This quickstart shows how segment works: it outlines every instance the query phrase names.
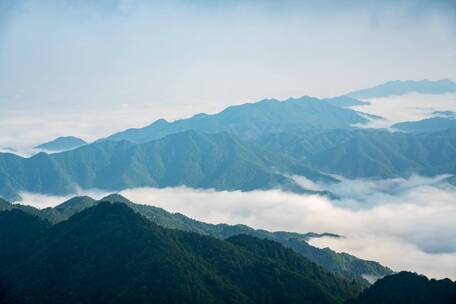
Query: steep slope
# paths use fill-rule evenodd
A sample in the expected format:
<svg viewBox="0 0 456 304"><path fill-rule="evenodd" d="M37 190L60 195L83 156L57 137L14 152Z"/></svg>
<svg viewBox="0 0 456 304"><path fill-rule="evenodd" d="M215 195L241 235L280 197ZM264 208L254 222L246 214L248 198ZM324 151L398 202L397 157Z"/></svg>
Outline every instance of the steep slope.
<svg viewBox="0 0 456 304"><path fill-rule="evenodd" d="M437 94L452 93L456 92L456 83L453 82L447 79L432 81L428 80L414 81L410 80L404 81L394 80L396 81L390 81L380 85L365 89L349 92L346 96L358 99L367 99L392 96L395 95L402 95L413 92L427 94Z"/></svg>
<svg viewBox="0 0 456 304"><path fill-rule="evenodd" d="M50 151L61 151L73 149L86 144L88 143L79 138L72 136L67 136L65 137L59 137L49 142L44 143L36 146L35 148Z"/></svg>
<svg viewBox="0 0 456 304"><path fill-rule="evenodd" d="M325 151L340 145L355 137L356 137L357 132L342 129L326 130L317 129L304 132L295 131L265 134L254 142L265 150L279 155L299 161L301 163L306 163L306 159L311 156Z"/></svg>
<svg viewBox="0 0 456 304"><path fill-rule="evenodd" d="M95 143L73 150L49 155L41 153L29 158L23 158L13 154L0 153L0 195L12 200L17 199L19 191L26 191L62 195L74 193L77 188L98 188L110 191L116 191L131 187L170 187L183 185L195 188L211 188L219 190L249 190L281 188L287 191L307 192L287 175L301 175L313 181L332 182L338 181L323 172L333 173L348 177L390 178L405 177L415 174L430 176L456 173L456 163L453 156L456 152L456 129L430 133L393 133L381 130L315 130L304 132L291 131L284 133L266 134L253 142L242 141L227 132L210 134L193 131L189 131L173 134L161 139L141 144L134 144L128 141Z"/></svg>
<svg viewBox="0 0 456 304"><path fill-rule="evenodd" d="M50 227L50 224L37 216L26 213L18 209L13 209L6 211L0 211L0 242L2 250L0 250L0 261L19 261L27 257L28 251L28 247L33 243L34 239Z"/></svg>
<svg viewBox="0 0 456 304"><path fill-rule="evenodd" d="M333 179L303 165L286 159L269 154L247 143L242 142L228 133L207 134L194 131L187 131L168 136L159 140L137 145L126 141L116 142L103 142L84 146L74 150L49 155L41 153L29 158L24 158L11 154L0 154L0 195L12 199L16 199L19 191L26 191L59 195L74 193L78 187L85 188L96 188L115 191L130 187L168 187L184 185L196 188L212 188L220 190L244 190L280 188L292 191L305 191L289 178L277 172L291 172L295 174L304 175L313 180L325 180L329 181Z"/></svg>
<svg viewBox="0 0 456 304"><path fill-rule="evenodd" d="M223 239L242 234L248 235L263 239L263 238L275 241L298 252L313 262L330 271L350 280L355 280L363 285L368 283L362 276L367 275L374 277L381 277L393 273L390 269L372 261L363 260L344 253L337 253L329 249L320 249L312 246L307 243L309 238L320 237L320 235L312 232L306 234L282 231L276 232L272 232L260 229L254 229L245 225L210 224L195 220L178 213L170 213L163 209L148 205L136 204L117 194L112 194L98 201L96 201L89 197L75 197L53 208L37 209L29 206L15 205L5 202L10 207L6 210L18 209L33 215L37 215L43 219L52 223L57 223L66 220L73 215L87 208L94 206L102 201L115 203L123 203L152 222L166 228L182 230ZM332 234L322 234L326 235L339 236Z"/></svg>
<svg viewBox="0 0 456 304"><path fill-rule="evenodd" d="M322 249L310 245L306 242L313 237L321 236L311 232L307 234L286 232L282 231L276 232L272 232L260 229L254 229L245 225L210 224L194 220L178 213L170 213L160 208L147 205L136 204L117 194L103 198L102 201L119 202L124 203L153 222L164 227L194 232L205 235L209 235L218 238L223 239L242 234L253 236L262 239L269 239L280 243L284 246L292 249L313 262L330 271L350 280L355 280L363 284L369 283L362 276L367 275L374 277L381 277L391 274L392 270L374 261L363 260L345 253L336 253L328 248Z"/></svg>
<svg viewBox="0 0 456 304"><path fill-rule="evenodd" d="M213 115L203 114L198 114L190 118L168 122L162 119L155 122L148 126L138 129L130 129L116 133L99 141L109 140L114 141L126 140L137 143L145 142L163 137L167 135L191 129L206 132L215 132L226 131L243 139L254 139L266 133L282 131L292 129L305 130L315 128L333 129L338 128L349 128L355 124L362 124L368 122L367 118L355 111L338 107L322 100L310 97L304 97L297 99L289 99L285 101L280 101L273 99L269 99L258 102L229 107L219 113Z"/></svg>
<svg viewBox="0 0 456 304"><path fill-rule="evenodd" d="M196 234L162 228L150 222L122 204L113 204L105 202L76 214L68 220L49 228L33 242L28 251L31 255L25 260L0 261L1 282L9 282L6 286L11 295L19 300L27 299L27 303L152 303L342 303L359 293L360 286L337 278L293 252L284 250L278 243L260 244L267 241L255 240L259 247L264 247L260 252L246 246ZM278 256L277 252L282 252L284 256Z"/></svg>
<svg viewBox="0 0 456 304"><path fill-rule="evenodd" d="M367 177L383 178L402 177L407 177L413 174L418 174L428 176L433 176L441 174L456 174L456 162L454 156L456 152L456 129L450 129L446 131L436 133L406 134L400 132L392 133L384 131L364 132L357 132L356 136L332 148L306 158L314 167L323 171L342 175L350 178Z"/></svg>
<svg viewBox="0 0 456 304"><path fill-rule="evenodd" d="M60 217L57 221L65 220L69 218L73 215L87 208L89 208L97 204L97 201L92 198L88 196L78 196L70 199L55 207L54 210L59 213Z"/></svg>
<svg viewBox="0 0 456 304"><path fill-rule="evenodd" d="M456 162L453 156L456 152L456 129L449 129L444 131L434 132L413 132L409 133L399 132L392 133L385 130L318 130L311 132L292 132L272 134L259 138L256 142L263 149L293 160L311 165L314 169L328 173L333 173L352 178L363 177L382 178L407 177L413 174L418 174L428 176L433 176L441 174L456 174Z"/></svg>
<svg viewBox="0 0 456 304"><path fill-rule="evenodd" d="M438 304L451 304L456 303L456 283L448 279L440 280L430 280L424 276L408 272L400 272L400 273L389 276L377 281L374 285L364 291L362 295L350 303L357 304L400 304L404 303L413 304L425 304L429 303Z"/></svg>
<svg viewBox="0 0 456 304"><path fill-rule="evenodd" d="M419 133L426 132L435 132L442 131L453 128L456 128L456 119L452 118L440 117L433 117L427 119L416 121L410 121L393 124L392 128L402 131L407 132L415 132Z"/></svg>
<svg viewBox="0 0 456 304"><path fill-rule="evenodd" d="M272 259L283 265L285 267L290 268L297 272L305 273L319 283L321 288L325 290L331 290L331 295L337 298L342 298L346 297L346 292L352 288L351 284L347 284L348 281L342 281L346 284L341 284L339 279L326 272L322 272L321 268L305 259L291 250L282 246L278 246L278 242L267 240L261 240L261 239L246 235L237 235L229 238L227 241L248 250L261 257L268 259Z"/></svg>

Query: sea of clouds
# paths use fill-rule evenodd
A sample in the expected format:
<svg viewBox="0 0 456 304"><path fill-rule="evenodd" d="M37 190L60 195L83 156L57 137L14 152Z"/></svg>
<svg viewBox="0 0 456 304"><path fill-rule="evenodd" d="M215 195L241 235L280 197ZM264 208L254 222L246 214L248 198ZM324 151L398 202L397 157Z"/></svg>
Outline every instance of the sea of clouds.
<svg viewBox="0 0 456 304"><path fill-rule="evenodd" d="M320 247L329 247L339 252L347 252L361 258L375 260L395 270L410 270L436 278L456 278L456 188L444 182L445 176L430 178L416 176L408 179L364 180L342 180L340 184L325 185L321 184L313 186L331 191L341 198L332 200L321 195L302 195L275 190L250 192L202 190L183 187L159 189L153 188L139 188L122 190L120 193L134 202L161 207L171 212L179 212L192 218L211 223L245 224L257 228L302 232L329 232L341 234L345 238L317 238L311 240L311 244ZM54 197L31 193L22 193L23 203L42 208L56 205L69 197ZM108 192L97 190L78 192L96 198L102 198Z"/></svg>
<svg viewBox="0 0 456 304"><path fill-rule="evenodd" d="M372 120L368 124L359 126L365 128L387 128L395 123L407 121L415 121L425 119L431 117L436 116L434 112L439 111L451 111L456 112L456 93L451 93L434 95L430 94L410 93L406 95L377 98L367 100L370 104L351 107L353 109L365 113L379 116L384 119Z"/></svg>

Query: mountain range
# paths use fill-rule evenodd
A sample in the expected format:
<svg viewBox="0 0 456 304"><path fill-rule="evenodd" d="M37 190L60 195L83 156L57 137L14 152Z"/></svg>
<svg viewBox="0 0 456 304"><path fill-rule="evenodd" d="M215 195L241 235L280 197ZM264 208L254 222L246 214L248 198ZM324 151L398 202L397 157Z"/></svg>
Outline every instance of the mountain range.
<svg viewBox="0 0 456 304"><path fill-rule="evenodd" d="M402 95L410 93L433 94L456 93L456 83L448 79L436 80L438 81L424 80L417 81L411 80L402 81L398 80L390 81L383 84L368 88L350 92L345 95L357 99L368 99Z"/></svg>
<svg viewBox="0 0 456 304"><path fill-rule="evenodd" d="M264 241L247 236L239 236L221 240L192 233L163 228L154 224L124 205L105 202L76 214L69 219L53 226L37 218L16 210L0 213L0 242L7 251L1 253L0 280L7 300L11 299L20 303L212 303L229 303L341 303L359 293L360 286L334 276L291 250L271 241Z"/></svg>
<svg viewBox="0 0 456 304"><path fill-rule="evenodd" d="M112 194L98 201L86 196L72 198L52 208L37 209L30 206L15 204L0 199L0 211L13 210L19 210L38 217L52 224L63 222L75 214L89 208L97 205L101 202L120 203L125 205L154 223L166 228L192 232L221 239L225 239L236 235L243 234L263 239L273 240L291 249L327 270L349 280L354 280L363 286L369 283L363 277L367 276L380 278L393 272L389 269L376 262L359 259L346 253L336 253L328 248L322 249L309 245L307 241L311 238L326 236L335 237L341 236L328 233L319 234L310 232L311 233L273 232L252 228L244 225L210 224L194 220L178 213L173 214L155 206L136 204L117 194Z"/></svg>
<svg viewBox="0 0 456 304"><path fill-rule="evenodd" d="M221 190L248 190L278 188L298 192L309 192L282 173L287 172L306 176L311 179L329 182L335 179L297 162L275 155L270 154L225 132L221 133L211 134L194 131L187 131L167 136L163 138L141 144L134 144L128 141L104 141L88 145L72 150L53 154L39 153L29 158L25 158L12 154L0 154L0 195L10 199L16 199L20 191L26 191L64 195L74 193L79 187L84 189L95 188L115 191L131 187L170 187L183 185L196 188L209 188Z"/></svg>
<svg viewBox="0 0 456 304"><path fill-rule="evenodd" d="M323 171L338 174L351 178L383 178L406 177L416 174L426 176L433 176L447 174L456 174L456 162L454 156L456 152L456 129L450 129L445 131L430 133L415 133L407 134L398 132L394 133L383 131L360 132L350 139L321 153L312 156L308 159L314 168L318 168Z"/></svg>
<svg viewBox="0 0 456 304"><path fill-rule="evenodd" d="M454 303L456 286L451 280L431 281L414 274L402 273L391 275L379 280L371 287L361 285L355 281L348 281L322 268L291 249L287 249L276 242L243 234L232 236L223 240L195 233L160 227L122 203L102 201L94 206L84 209L65 220L53 225L47 221L18 209L0 212L0 246L6 250L0 251L0 303L163 303L398 303L424 303L423 298L436 303Z"/></svg>
<svg viewBox="0 0 456 304"><path fill-rule="evenodd" d="M419 174L425 176L431 176L447 174L456 174L456 163L453 156L456 152L456 129L449 129L444 131L420 133L391 132L383 130L338 130L307 132L292 132L272 134L259 139L258 145L272 153L276 153L293 160L306 164L312 168L321 172L336 174L349 178L380 178L409 177L414 174Z"/></svg>
<svg viewBox="0 0 456 304"><path fill-rule="evenodd" d="M379 118L334 105L344 99L322 100L307 96L296 99L292 98L282 101L271 99L229 107L219 113L211 115L201 113L190 118L178 120L171 122L161 119L143 128L125 130L101 139L98 141L114 141L127 140L134 143L142 143L161 138L168 135L188 130L195 130L212 133L226 131L242 139L255 139L262 135L273 132L278 132L286 130L298 130L302 131L316 128L333 129L348 129L357 124L365 124L371 119ZM354 99L349 99L352 103Z"/></svg>
<svg viewBox="0 0 456 304"><path fill-rule="evenodd" d="M44 143L35 146L35 149L47 150L52 152L57 151L61 151L73 149L84 145L88 143L78 137L70 136L65 136L63 137L59 137L51 141Z"/></svg>
<svg viewBox="0 0 456 304"><path fill-rule="evenodd" d="M27 159L11 153L0 153L0 195L11 200L18 199L21 191L58 195L74 194L78 189L98 188L109 191L116 191L133 187L172 187L184 185L189 187L222 190L239 190L243 191L277 189L299 193L312 193L335 197L332 193L313 191L302 186L294 180L292 176L303 176L312 181L324 184L338 182L331 174L335 174L350 178L383 178L408 177L415 174L430 176L456 173L456 129L437 132L415 133L391 132L383 130L333 129L310 129L305 132L294 130L265 134L253 140L240 139L228 132L208 133L192 130L171 134L160 139L138 144L127 141L101 141L68 151L53 154L39 153Z"/></svg>
<svg viewBox="0 0 456 304"><path fill-rule="evenodd" d="M449 129L456 129L456 118L452 117L444 117L436 116L438 117L433 117L421 120L415 121L410 121L393 124L391 127L398 130L405 132L414 132L418 133L427 132L434 132L443 131Z"/></svg>

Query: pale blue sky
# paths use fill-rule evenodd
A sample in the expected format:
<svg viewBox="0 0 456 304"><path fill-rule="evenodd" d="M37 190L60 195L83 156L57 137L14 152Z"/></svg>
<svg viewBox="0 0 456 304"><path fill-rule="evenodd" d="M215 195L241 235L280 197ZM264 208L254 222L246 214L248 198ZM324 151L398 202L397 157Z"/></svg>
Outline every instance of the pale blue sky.
<svg viewBox="0 0 456 304"><path fill-rule="evenodd" d="M31 127L41 126L38 135L47 131L42 120L59 120L60 132L75 129L67 120L80 120L79 135L91 138L128 126L140 126L162 116L171 119L202 111L213 112L232 104L272 97L281 98L306 95L331 96L394 79L456 79L456 18L454 1L164 1L106 0L100 1L0 0L0 116L1 136L10 136L8 125L14 124L14 132L28 132Z"/></svg>

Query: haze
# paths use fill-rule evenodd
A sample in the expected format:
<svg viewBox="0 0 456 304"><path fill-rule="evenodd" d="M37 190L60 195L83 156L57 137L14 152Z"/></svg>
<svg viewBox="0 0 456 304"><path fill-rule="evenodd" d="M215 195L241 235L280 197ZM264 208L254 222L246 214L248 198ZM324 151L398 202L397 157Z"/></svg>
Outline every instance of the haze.
<svg viewBox="0 0 456 304"><path fill-rule="evenodd" d="M160 117L174 119L200 112L216 112L227 106L270 97L283 98L306 95L333 96L393 79L456 79L456 63L455 6L453 1L383 1L379 4L373 1L341 1L334 5L326 1L281 1L279 5L273 1L166 1L72 1L1 0L0 5L0 134L2 146L17 146L39 142L70 133L91 140L128 127L143 126Z"/></svg>

